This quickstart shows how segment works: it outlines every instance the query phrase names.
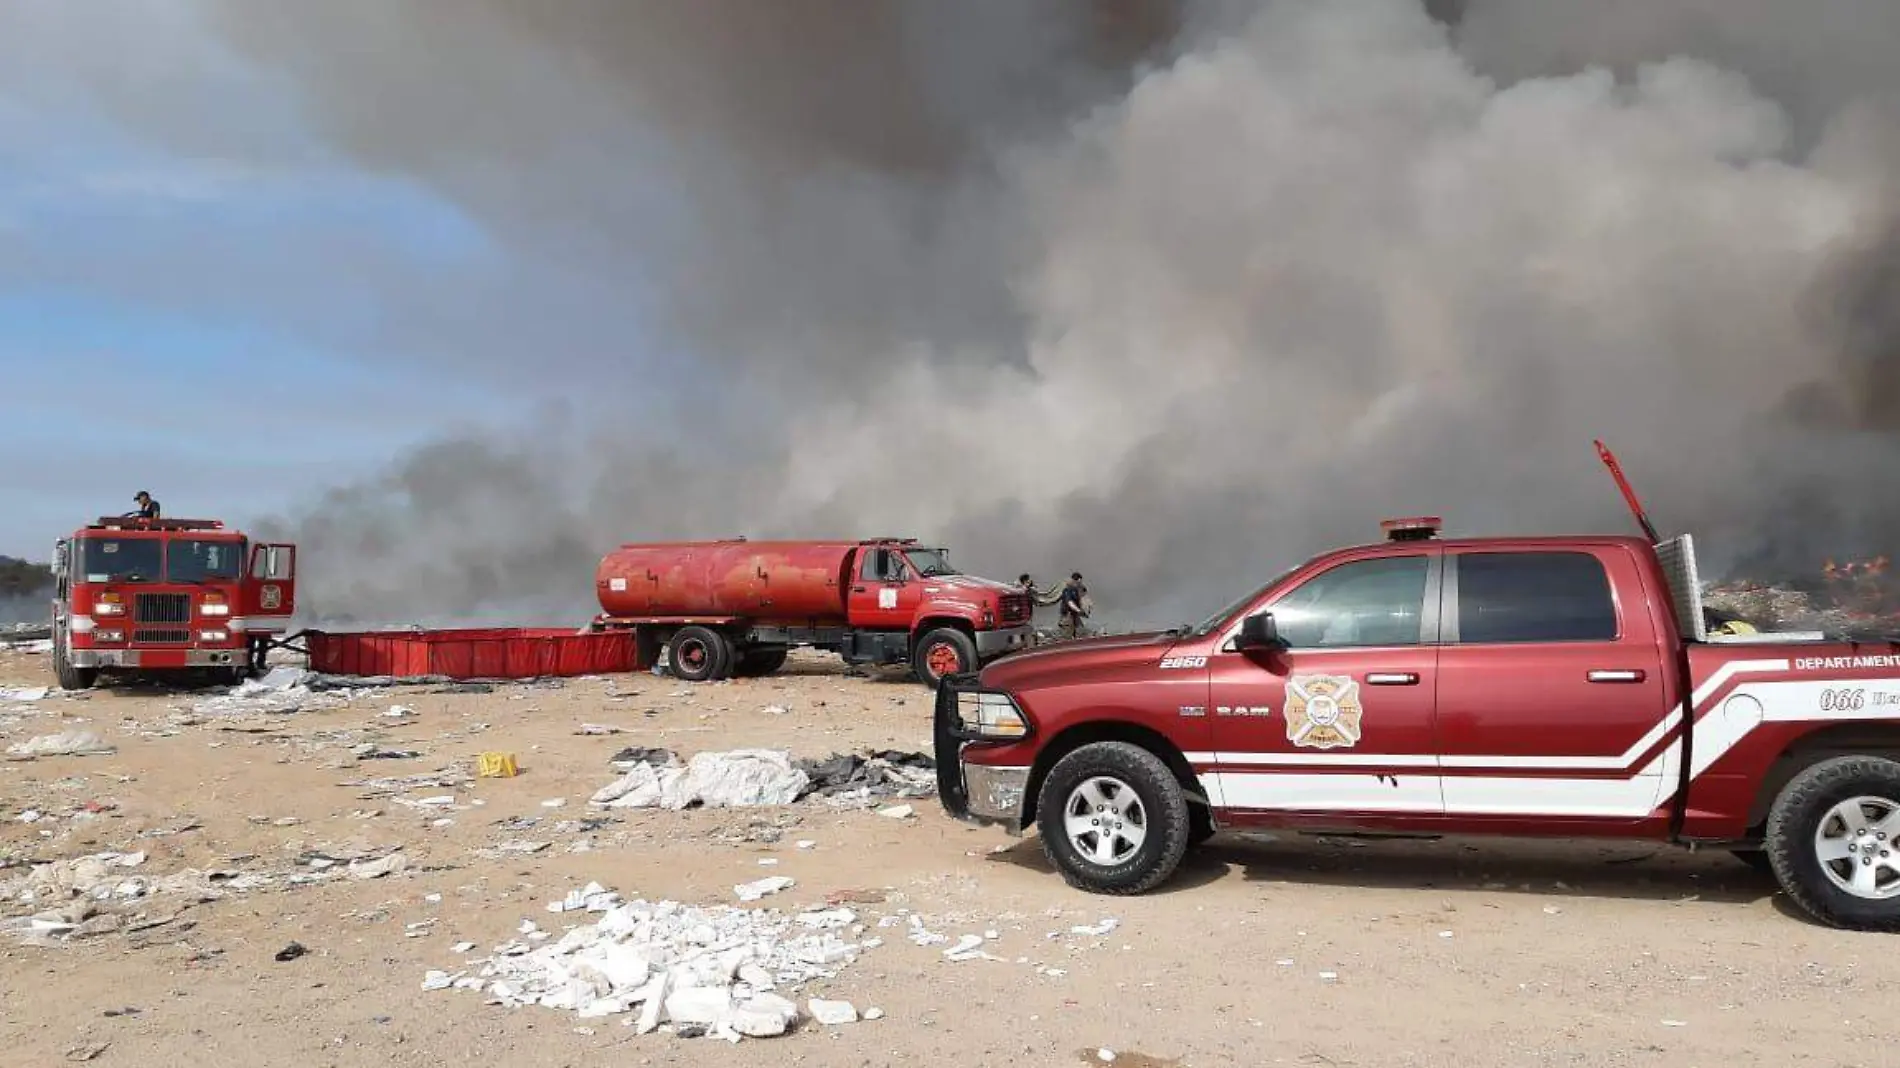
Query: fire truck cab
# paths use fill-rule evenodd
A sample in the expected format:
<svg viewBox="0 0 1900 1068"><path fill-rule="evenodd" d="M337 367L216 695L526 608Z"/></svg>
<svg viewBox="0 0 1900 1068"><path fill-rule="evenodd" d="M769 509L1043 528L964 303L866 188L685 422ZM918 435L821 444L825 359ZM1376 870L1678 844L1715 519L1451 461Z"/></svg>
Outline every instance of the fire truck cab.
<svg viewBox="0 0 1900 1068"><path fill-rule="evenodd" d="M262 671L271 643L286 630L295 607L295 546L288 544L253 544L248 537L216 520L103 517L55 544L55 591L52 609L55 675L64 690L92 687L102 670L140 675L209 672L233 682Z"/></svg>

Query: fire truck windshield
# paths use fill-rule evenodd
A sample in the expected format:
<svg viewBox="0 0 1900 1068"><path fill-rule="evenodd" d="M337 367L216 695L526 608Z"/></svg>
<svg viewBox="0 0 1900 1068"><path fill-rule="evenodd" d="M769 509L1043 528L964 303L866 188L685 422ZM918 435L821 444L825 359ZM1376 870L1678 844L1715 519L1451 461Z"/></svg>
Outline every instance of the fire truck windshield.
<svg viewBox="0 0 1900 1068"><path fill-rule="evenodd" d="M160 582L163 570L163 544L154 539L86 538L81 541L80 574L85 582Z"/></svg>
<svg viewBox="0 0 1900 1068"><path fill-rule="evenodd" d="M179 583L193 583L236 580L239 576L243 544L233 541L195 540L178 540L169 543L167 564L169 581Z"/></svg>

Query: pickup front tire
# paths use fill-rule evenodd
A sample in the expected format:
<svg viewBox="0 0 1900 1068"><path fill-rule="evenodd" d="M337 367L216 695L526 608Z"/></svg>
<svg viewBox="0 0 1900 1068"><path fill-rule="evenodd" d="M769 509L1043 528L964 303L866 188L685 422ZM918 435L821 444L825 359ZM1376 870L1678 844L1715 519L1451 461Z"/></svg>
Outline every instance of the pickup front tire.
<svg viewBox="0 0 1900 1068"><path fill-rule="evenodd" d="M1047 856L1071 886L1101 894L1136 895L1158 886L1174 873L1187 849L1192 831L1189 807L1181 787L1164 762L1146 749L1124 742L1100 742L1083 746L1061 758L1046 776L1037 800L1038 828Z"/></svg>
<svg viewBox="0 0 1900 1068"><path fill-rule="evenodd" d="M1900 762L1879 757L1851 756L1822 761L1801 772L1783 789L1770 810L1765 845L1777 879L1790 898L1812 917L1834 926L1865 931L1900 932Z"/></svg>

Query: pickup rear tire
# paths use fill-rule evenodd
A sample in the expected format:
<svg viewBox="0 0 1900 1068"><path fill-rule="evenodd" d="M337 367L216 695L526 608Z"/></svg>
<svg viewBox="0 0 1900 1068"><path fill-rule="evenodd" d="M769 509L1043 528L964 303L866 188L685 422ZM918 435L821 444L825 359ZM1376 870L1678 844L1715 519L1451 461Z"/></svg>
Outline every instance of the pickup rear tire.
<svg viewBox="0 0 1900 1068"><path fill-rule="evenodd" d="M1046 776L1038 797L1037 822L1045 853L1070 885L1096 894L1141 895L1173 875L1188 847L1192 832L1190 810L1182 789L1165 763L1150 751L1127 742L1099 742L1080 747L1059 760Z"/></svg>
<svg viewBox="0 0 1900 1068"><path fill-rule="evenodd" d="M974 640L967 634L955 627L939 627L926 632L915 646L912 657L913 672L919 681L934 689L944 676L968 672L976 668L978 655Z"/></svg>
<svg viewBox="0 0 1900 1068"><path fill-rule="evenodd" d="M1791 900L1811 916L1833 926L1865 931L1900 932L1900 762L1880 757L1850 756L1824 760L1799 773L1781 792L1770 810L1765 843L1776 877Z"/></svg>
<svg viewBox="0 0 1900 1068"><path fill-rule="evenodd" d="M671 673L682 681L703 682L726 677L732 665L734 651L723 635L709 628L698 626L686 626L676 632L668 642L668 660Z"/></svg>

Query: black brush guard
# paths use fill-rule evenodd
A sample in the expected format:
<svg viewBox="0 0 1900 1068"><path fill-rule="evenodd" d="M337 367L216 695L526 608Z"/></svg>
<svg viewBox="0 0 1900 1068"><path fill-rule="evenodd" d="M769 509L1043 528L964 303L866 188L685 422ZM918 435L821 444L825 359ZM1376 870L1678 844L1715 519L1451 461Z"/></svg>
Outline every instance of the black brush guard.
<svg viewBox="0 0 1900 1068"><path fill-rule="evenodd" d="M933 757L935 762L939 800L947 814L960 821L975 822L969 815L969 800L960 757L963 744L970 739L962 730L957 707L957 693L978 690L976 673L943 676L937 688L933 720Z"/></svg>

